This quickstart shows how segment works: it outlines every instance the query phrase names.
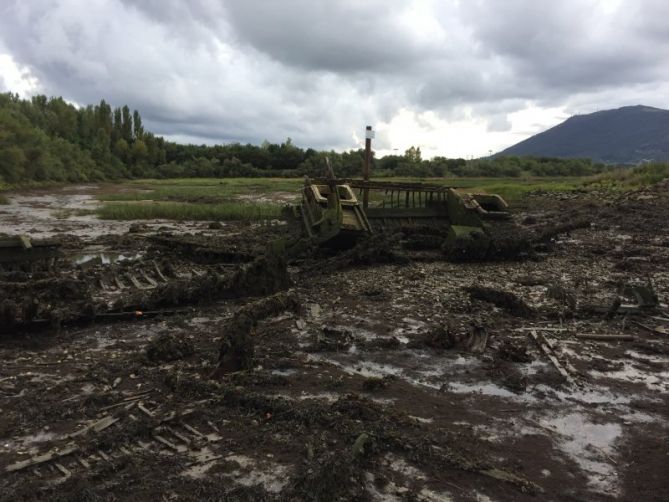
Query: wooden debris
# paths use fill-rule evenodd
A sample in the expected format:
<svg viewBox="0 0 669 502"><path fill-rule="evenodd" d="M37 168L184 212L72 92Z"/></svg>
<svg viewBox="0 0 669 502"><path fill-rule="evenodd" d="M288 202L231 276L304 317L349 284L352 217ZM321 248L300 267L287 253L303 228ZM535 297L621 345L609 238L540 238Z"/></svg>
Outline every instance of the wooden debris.
<svg viewBox="0 0 669 502"><path fill-rule="evenodd" d="M191 443L191 440L183 435L177 432L172 428L168 426L164 427L173 435L184 443L189 444Z"/></svg>
<svg viewBox="0 0 669 502"><path fill-rule="evenodd" d="M174 444L168 440L158 434L153 434L153 438L168 447L176 451L179 451L179 448Z"/></svg>
<svg viewBox="0 0 669 502"><path fill-rule="evenodd" d="M137 408L149 417L152 418L154 417L154 413L149 410L145 407L141 401L137 403Z"/></svg>
<svg viewBox="0 0 669 502"><path fill-rule="evenodd" d="M57 462L54 463L55 467L67 478L69 478L71 476L71 472L65 467L61 464Z"/></svg>
<svg viewBox="0 0 669 502"><path fill-rule="evenodd" d="M198 430L188 424L182 423L181 426L190 432L201 438L205 438L206 436Z"/></svg>
<svg viewBox="0 0 669 502"><path fill-rule="evenodd" d="M71 438L83 435L92 430L95 432L100 432L112 425L120 420L119 418L111 415L107 415L98 421L75 432L67 435L66 438Z"/></svg>
<svg viewBox="0 0 669 502"><path fill-rule="evenodd" d="M576 338L585 340L606 341L635 341L637 338L633 335L615 334L575 334Z"/></svg>
<svg viewBox="0 0 669 502"><path fill-rule="evenodd" d="M514 331L525 332L538 331L550 331L561 332L568 331L568 328L558 327L524 327L522 328L515 328Z"/></svg>
<svg viewBox="0 0 669 502"><path fill-rule="evenodd" d="M48 462L54 459L66 456L78 451L79 447L75 445L71 445L61 450L54 449L44 454L32 457L26 460L20 461L5 467L5 472L12 472L24 469L25 468Z"/></svg>
<svg viewBox="0 0 669 502"><path fill-rule="evenodd" d="M669 330L668 330L662 326L659 326L655 328L653 328L636 321L633 321L633 324L645 330L655 334L664 335L669 335Z"/></svg>
<svg viewBox="0 0 669 502"><path fill-rule="evenodd" d="M530 335L543 353L546 355L553 365L568 383L573 384L575 383L572 377L568 372L562 365L557 358L555 354L542 335L538 334L536 330L530 331Z"/></svg>

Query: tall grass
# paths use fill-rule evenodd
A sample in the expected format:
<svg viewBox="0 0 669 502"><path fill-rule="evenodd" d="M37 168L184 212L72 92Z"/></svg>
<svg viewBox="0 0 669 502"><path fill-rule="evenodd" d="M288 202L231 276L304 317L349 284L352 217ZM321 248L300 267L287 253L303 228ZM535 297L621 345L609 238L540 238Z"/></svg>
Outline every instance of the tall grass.
<svg viewBox="0 0 669 502"><path fill-rule="evenodd" d="M599 188L615 190L619 190L632 189L650 185L669 178L669 163L648 163L629 169L618 169L590 177L584 181L584 185L594 188Z"/></svg>
<svg viewBox="0 0 669 502"><path fill-rule="evenodd" d="M98 217L102 219L125 220L151 219L186 220L233 220L252 221L269 220L279 218L281 213L281 206L272 204L250 204L238 202L230 202L219 204L200 204L165 202L148 204L136 203L111 203L103 204L97 211Z"/></svg>
<svg viewBox="0 0 669 502"><path fill-rule="evenodd" d="M136 181L130 184L138 189L132 191L99 195L98 199L106 201L137 201L141 200L172 201L218 204L243 195L268 195L278 192L293 192L298 198L298 189L303 181L298 179L250 178L232 178L223 180L217 179L202 179L146 180Z"/></svg>

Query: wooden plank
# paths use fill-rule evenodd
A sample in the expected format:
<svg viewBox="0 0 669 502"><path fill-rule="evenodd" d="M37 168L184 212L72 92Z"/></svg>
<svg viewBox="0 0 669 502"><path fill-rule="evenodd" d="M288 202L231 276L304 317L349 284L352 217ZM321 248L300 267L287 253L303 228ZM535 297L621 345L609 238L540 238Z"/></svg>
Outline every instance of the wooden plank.
<svg viewBox="0 0 669 502"><path fill-rule="evenodd" d="M5 467L5 472L12 472L24 469L24 468L41 464L59 458L66 456L78 451L79 447L75 445L73 445L60 450L54 449L44 454L32 457L26 460L20 461Z"/></svg>
<svg viewBox="0 0 669 502"><path fill-rule="evenodd" d="M111 415L107 415L101 419L96 422L85 427L73 433L67 435L66 438L71 438L83 435L92 430L95 432L100 432L105 429L112 425L120 420L120 419Z"/></svg>
<svg viewBox="0 0 669 502"><path fill-rule="evenodd" d="M152 418L154 417L154 413L149 410L145 407L141 401L137 403L137 405L138 409L148 416Z"/></svg>
<svg viewBox="0 0 669 502"><path fill-rule="evenodd" d="M551 362L565 380L572 384L574 383L573 379L566 369L562 366L557 358L550 348L541 337L537 334L536 330L532 330L534 331L530 331L530 335L543 353Z"/></svg>
<svg viewBox="0 0 669 502"><path fill-rule="evenodd" d="M201 438L205 438L206 436L198 430L188 424L182 423L181 426L190 432Z"/></svg>
<svg viewBox="0 0 669 502"><path fill-rule="evenodd" d="M174 444L158 434L153 434L153 438L168 447L176 451L179 451L179 448Z"/></svg>
<svg viewBox="0 0 669 502"><path fill-rule="evenodd" d="M576 338L585 340L604 341L634 341L637 339L634 335L616 334L575 334Z"/></svg>
<svg viewBox="0 0 669 502"><path fill-rule="evenodd" d="M70 471L61 464L57 462L55 462L55 465L58 470L67 478L69 478L71 475L71 471Z"/></svg>
<svg viewBox="0 0 669 502"><path fill-rule="evenodd" d="M192 441L188 438L179 433L172 428L168 426L166 426L166 430L167 430L178 439L187 444L190 444Z"/></svg>

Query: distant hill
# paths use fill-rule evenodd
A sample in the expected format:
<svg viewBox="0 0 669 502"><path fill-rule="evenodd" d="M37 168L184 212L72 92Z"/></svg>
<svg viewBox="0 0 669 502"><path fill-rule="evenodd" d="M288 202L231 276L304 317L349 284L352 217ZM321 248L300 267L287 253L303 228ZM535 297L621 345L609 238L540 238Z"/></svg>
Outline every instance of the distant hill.
<svg viewBox="0 0 669 502"><path fill-rule="evenodd" d="M497 156L542 156L568 158L588 158L600 162L620 164L635 164L645 161L669 161L669 110L637 105L602 111L584 115L577 115L552 128L531 137L498 153Z"/></svg>

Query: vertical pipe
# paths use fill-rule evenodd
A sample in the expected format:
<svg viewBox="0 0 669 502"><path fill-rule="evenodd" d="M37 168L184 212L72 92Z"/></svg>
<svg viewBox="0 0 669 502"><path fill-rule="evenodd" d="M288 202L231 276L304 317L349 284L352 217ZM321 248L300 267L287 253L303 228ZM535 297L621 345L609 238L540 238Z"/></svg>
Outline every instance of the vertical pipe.
<svg viewBox="0 0 669 502"><path fill-rule="evenodd" d="M365 151L364 164L363 177L365 181L369 181L370 172L371 156L371 150L372 126L366 126L365 139ZM369 189L365 188L363 192L363 208L367 209L369 201Z"/></svg>

